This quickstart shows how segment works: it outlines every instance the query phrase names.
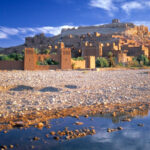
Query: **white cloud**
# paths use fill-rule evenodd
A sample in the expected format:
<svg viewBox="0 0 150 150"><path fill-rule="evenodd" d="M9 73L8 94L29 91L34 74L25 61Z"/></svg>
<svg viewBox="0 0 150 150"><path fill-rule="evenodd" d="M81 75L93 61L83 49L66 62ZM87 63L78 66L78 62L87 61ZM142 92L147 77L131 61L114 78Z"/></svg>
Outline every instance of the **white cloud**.
<svg viewBox="0 0 150 150"><path fill-rule="evenodd" d="M15 35L19 32L18 29L12 28L2 27L1 25L0 30L1 31L6 34L11 35Z"/></svg>
<svg viewBox="0 0 150 150"><path fill-rule="evenodd" d="M123 135L128 138L134 138L132 139L139 138L141 137L141 132L140 131L132 130L125 130L127 131L123 132Z"/></svg>
<svg viewBox="0 0 150 150"><path fill-rule="evenodd" d="M133 10L145 9L146 7L146 9L150 7L150 0L132 0L128 1L122 0L90 0L89 6L90 5L92 7L100 8L105 10L111 15L113 15L116 10L120 10L120 9L124 10L127 14L131 14L129 13Z"/></svg>
<svg viewBox="0 0 150 150"><path fill-rule="evenodd" d="M91 139L95 142L102 142L100 143L110 142L110 144L113 140L113 138L112 134L109 133L105 131L107 129L103 130L100 131L96 134L91 137Z"/></svg>
<svg viewBox="0 0 150 150"><path fill-rule="evenodd" d="M150 1L146 1L145 4L145 5L150 7Z"/></svg>
<svg viewBox="0 0 150 150"><path fill-rule="evenodd" d="M74 26L65 25L63 26L55 27L47 26L43 27L27 28L23 28L17 27L19 28L12 28L0 26L0 39L5 39L9 37L10 36L15 35L20 37L21 38L28 37L26 36L38 34L41 33L43 33L52 35L56 35L60 34L62 29L73 28Z"/></svg>
<svg viewBox="0 0 150 150"><path fill-rule="evenodd" d="M65 25L64 26L56 27L50 27L48 26L39 28L35 28L35 32L36 31L48 34L56 35L60 34L62 29L72 28L75 26L71 26Z"/></svg>
<svg viewBox="0 0 150 150"><path fill-rule="evenodd" d="M112 16L113 16L113 11L117 10L118 8L113 4L113 0L90 0L89 6L90 5L92 7L100 8L105 10L108 11L109 15Z"/></svg>
<svg viewBox="0 0 150 150"><path fill-rule="evenodd" d="M112 0L91 0L90 2L90 6L104 9L108 11L114 10L117 9L113 4Z"/></svg>
<svg viewBox="0 0 150 150"><path fill-rule="evenodd" d="M141 3L134 1L130 2L125 3L121 6L123 10L127 12L129 14L131 10L136 9L143 9L144 7Z"/></svg>
<svg viewBox="0 0 150 150"><path fill-rule="evenodd" d="M6 39L7 38L7 34L6 34L2 32L0 32L0 39Z"/></svg>

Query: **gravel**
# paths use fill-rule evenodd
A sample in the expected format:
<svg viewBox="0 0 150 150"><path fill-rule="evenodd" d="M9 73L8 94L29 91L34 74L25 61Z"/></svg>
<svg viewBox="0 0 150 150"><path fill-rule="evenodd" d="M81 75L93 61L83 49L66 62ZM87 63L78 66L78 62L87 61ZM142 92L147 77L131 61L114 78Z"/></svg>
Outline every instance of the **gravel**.
<svg viewBox="0 0 150 150"><path fill-rule="evenodd" d="M22 113L28 110L50 110L56 108L64 108L73 107L81 105L85 105L113 103L143 102L148 102L150 99L150 70L127 70L105 71L4 71L0 72L0 116L7 115L16 112Z"/></svg>

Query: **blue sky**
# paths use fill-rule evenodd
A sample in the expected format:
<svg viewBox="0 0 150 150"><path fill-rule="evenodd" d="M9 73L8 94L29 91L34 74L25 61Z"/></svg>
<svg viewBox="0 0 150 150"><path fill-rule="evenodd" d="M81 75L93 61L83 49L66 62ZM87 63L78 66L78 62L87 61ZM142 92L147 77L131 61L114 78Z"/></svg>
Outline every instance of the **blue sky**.
<svg viewBox="0 0 150 150"><path fill-rule="evenodd" d="M7 47L16 45L24 43L24 38L28 36L34 36L35 34L44 33L48 36L50 36L59 34L62 28L74 27L88 25L94 25L106 23L110 23L113 18L119 18L123 22L132 22L138 25L142 24L146 25L150 27L150 0L0 0L0 47Z"/></svg>

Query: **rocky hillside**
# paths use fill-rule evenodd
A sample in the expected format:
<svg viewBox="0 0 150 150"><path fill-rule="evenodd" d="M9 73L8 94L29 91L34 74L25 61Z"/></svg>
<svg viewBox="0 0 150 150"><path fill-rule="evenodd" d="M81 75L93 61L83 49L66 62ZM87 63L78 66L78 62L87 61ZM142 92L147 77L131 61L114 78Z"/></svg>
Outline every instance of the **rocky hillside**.
<svg viewBox="0 0 150 150"><path fill-rule="evenodd" d="M63 29L60 35L52 37L46 37L44 34L36 35L33 37L26 37L24 45L20 45L15 47L5 48L4 50L0 51L0 53L9 54L13 52L16 52L21 53L24 48L27 47L33 47L39 49L41 52L50 47L52 47L52 52L56 51L55 50L55 45L60 41L64 42L66 47L70 47L72 49L72 53L73 57L79 56L80 55L79 51L83 48L82 47L83 38L85 42L86 41L91 42L89 41L94 40L91 35L95 34L97 42L105 43L109 42L107 43L115 42L122 38L125 39L133 40L140 44L143 44L150 47L149 43L150 37L150 32L148 31L148 27L141 25L143 26L137 26L132 23L120 23L119 19L114 19L111 24L107 24L98 26L91 26L81 27L70 29Z"/></svg>

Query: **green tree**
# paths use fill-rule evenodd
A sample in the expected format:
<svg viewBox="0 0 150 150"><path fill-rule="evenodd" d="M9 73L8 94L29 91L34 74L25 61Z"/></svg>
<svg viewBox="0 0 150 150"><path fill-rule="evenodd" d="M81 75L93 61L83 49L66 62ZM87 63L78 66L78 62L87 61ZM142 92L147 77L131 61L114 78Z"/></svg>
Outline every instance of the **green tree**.
<svg viewBox="0 0 150 150"><path fill-rule="evenodd" d="M108 54L108 59L109 65L110 67L114 67L115 65L115 57L114 59L113 54L114 53L110 52Z"/></svg>
<svg viewBox="0 0 150 150"><path fill-rule="evenodd" d="M102 57L98 57L96 60L96 67L109 67L109 64L106 58Z"/></svg>
<svg viewBox="0 0 150 150"><path fill-rule="evenodd" d="M49 49L45 49L44 54L50 54L51 50Z"/></svg>
<svg viewBox="0 0 150 150"><path fill-rule="evenodd" d="M13 60L11 58L6 55L0 55L0 60L7 60L5 61L9 60Z"/></svg>
<svg viewBox="0 0 150 150"><path fill-rule="evenodd" d="M10 58L10 59L18 61L18 60L21 61L25 58L24 57L22 54L17 53L13 53L7 56Z"/></svg>
<svg viewBox="0 0 150 150"><path fill-rule="evenodd" d="M149 65L149 63L150 63L148 58L146 57L148 56L142 55L141 55L137 57L137 62L138 60L139 64L143 65L141 64L145 65Z"/></svg>
<svg viewBox="0 0 150 150"><path fill-rule="evenodd" d="M39 54L40 52L40 50L36 48L34 50L36 54Z"/></svg>

